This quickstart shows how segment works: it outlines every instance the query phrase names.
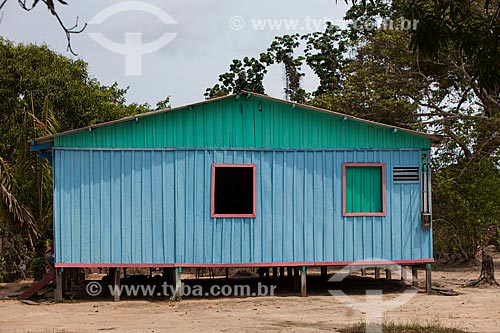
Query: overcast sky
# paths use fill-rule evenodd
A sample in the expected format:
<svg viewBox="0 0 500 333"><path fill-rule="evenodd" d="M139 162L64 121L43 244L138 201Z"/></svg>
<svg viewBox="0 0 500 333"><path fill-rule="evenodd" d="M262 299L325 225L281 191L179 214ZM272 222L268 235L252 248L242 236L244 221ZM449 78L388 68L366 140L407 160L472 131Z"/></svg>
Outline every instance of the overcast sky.
<svg viewBox="0 0 500 333"><path fill-rule="evenodd" d="M68 26L72 26L78 15L80 23L92 22L83 33L72 37L73 50L89 64L90 73L102 83L109 85L116 81L122 87L131 86L126 101L142 103L147 102L153 104L171 94L173 107L202 100L206 88L215 85L218 75L228 70L231 59L257 55L268 47L274 36L298 32L303 33L323 29L324 22L328 20L339 23L347 8L343 0L292 0L255 0L251 2L234 0L173 0L165 1L67 0L70 6L59 6L61 15ZM56 21L42 4L32 12L27 13L20 9L16 0L9 0L1 15L0 35L17 42L45 43L52 49L66 56L71 56L66 49L66 38ZM140 66L125 65L125 55L112 51L111 43L124 45L126 33L141 39L138 43L147 44L152 52L138 57ZM282 68L274 66L265 80L266 92L274 97L283 98ZM318 84L313 75L307 75L303 85L311 91ZM269 26L268 19L278 20L271 24L282 25L281 29ZM99 35L110 41L103 43L94 36ZM126 52L131 60L130 47L126 47ZM282 19L290 20L285 23ZM154 12L147 12L152 8Z"/></svg>

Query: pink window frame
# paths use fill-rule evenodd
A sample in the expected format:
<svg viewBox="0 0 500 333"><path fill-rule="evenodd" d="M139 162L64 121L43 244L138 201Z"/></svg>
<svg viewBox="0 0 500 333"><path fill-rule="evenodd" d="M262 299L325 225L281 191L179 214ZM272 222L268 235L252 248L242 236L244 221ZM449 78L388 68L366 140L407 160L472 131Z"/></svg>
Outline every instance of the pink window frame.
<svg viewBox="0 0 500 333"><path fill-rule="evenodd" d="M342 198L343 202L342 207L343 216L386 216L386 163L342 163ZM381 179L382 185L382 212L378 212L374 213L367 212L363 213L364 212L348 213L346 210L346 167L381 167L381 171L382 175Z"/></svg>
<svg viewBox="0 0 500 333"><path fill-rule="evenodd" d="M212 174L211 197L211 218L256 218L256 164L212 164ZM229 167L236 168L234 167L249 168L253 169L253 214L215 214L215 169L224 167Z"/></svg>

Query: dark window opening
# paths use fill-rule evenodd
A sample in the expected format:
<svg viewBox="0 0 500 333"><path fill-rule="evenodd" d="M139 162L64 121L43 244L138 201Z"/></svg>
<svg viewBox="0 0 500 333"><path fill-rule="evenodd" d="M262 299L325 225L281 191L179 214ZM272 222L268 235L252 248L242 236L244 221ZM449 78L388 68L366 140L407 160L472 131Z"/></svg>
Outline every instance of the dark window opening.
<svg viewBox="0 0 500 333"><path fill-rule="evenodd" d="M220 166L213 165L213 206L212 215L215 217L255 217L255 171L255 165L249 165L238 166L224 165Z"/></svg>

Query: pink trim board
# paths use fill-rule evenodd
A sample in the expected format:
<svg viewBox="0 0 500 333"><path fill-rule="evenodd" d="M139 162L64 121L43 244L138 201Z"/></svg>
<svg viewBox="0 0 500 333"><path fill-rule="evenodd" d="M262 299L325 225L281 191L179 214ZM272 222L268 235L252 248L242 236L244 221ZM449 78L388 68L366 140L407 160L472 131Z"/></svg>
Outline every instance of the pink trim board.
<svg viewBox="0 0 500 333"><path fill-rule="evenodd" d="M105 263L56 263L54 267L59 268L106 268L110 267L117 268L147 268L156 267L161 268L184 267L212 268L233 267L237 268L240 267L290 267L305 266L309 267L332 266L346 266L354 264L366 266L375 265L392 265L396 264L401 265L413 265L433 263L435 259L417 259L413 260L394 260L358 261L328 262L279 262L257 263L225 264L221 263L207 264L179 263L171 264L156 264L152 263L138 264L127 264Z"/></svg>

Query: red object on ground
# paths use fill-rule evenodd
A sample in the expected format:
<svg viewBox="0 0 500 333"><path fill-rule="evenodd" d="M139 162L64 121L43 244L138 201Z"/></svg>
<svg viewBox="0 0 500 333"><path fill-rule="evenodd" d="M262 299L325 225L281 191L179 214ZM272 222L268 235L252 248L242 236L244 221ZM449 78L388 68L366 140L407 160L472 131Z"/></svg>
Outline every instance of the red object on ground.
<svg viewBox="0 0 500 333"><path fill-rule="evenodd" d="M23 293L19 295L19 299L23 300L27 300L28 299L34 295L40 290L46 286L50 283L55 280L56 276L56 271L53 265L51 264L46 260L44 260L46 264L50 267L49 271L44 275L42 279L37 282L27 290Z"/></svg>

